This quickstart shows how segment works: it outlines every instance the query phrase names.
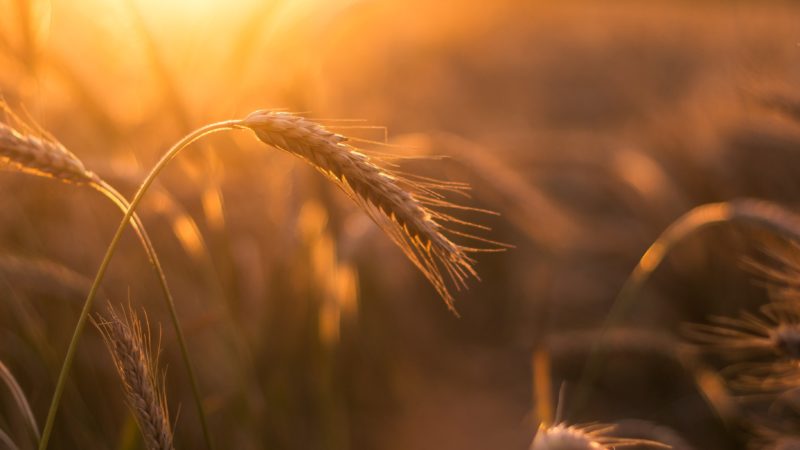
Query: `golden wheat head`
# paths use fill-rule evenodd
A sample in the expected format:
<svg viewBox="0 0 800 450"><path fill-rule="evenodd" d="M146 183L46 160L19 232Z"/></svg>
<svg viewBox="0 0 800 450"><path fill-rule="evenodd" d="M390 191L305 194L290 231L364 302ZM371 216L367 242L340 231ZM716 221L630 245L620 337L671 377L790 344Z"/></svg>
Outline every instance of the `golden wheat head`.
<svg viewBox="0 0 800 450"><path fill-rule="evenodd" d="M98 180L96 175L85 168L82 162L55 139L45 133L37 133L17 119L13 121L20 124L16 127L10 124L10 120L4 121L0 118L0 161L19 171L80 184L91 183ZM5 109L8 116L8 110L0 103L0 109Z"/></svg>
<svg viewBox="0 0 800 450"><path fill-rule="evenodd" d="M260 110L250 114L241 124L253 131L262 142L300 157L334 182L380 226L434 286L449 308L454 311L451 287L466 288L466 282L470 277L478 278L470 253L501 250L505 246L453 228L459 226L483 230L488 228L459 219L445 211L452 210L470 210L488 212L451 203L444 197L446 193L464 194L470 187L463 183L445 182L407 174L400 174L380 165L378 158L371 158L350 144L345 136L331 132L320 124L290 113ZM459 244L450 239L453 235L490 245L490 248L476 248Z"/></svg>
<svg viewBox="0 0 800 450"><path fill-rule="evenodd" d="M163 379L157 368L157 356L153 355L148 327L143 327L142 323L132 310L120 313L109 306L109 318L99 318L95 322L105 341L122 382L127 402L140 428L146 448L150 450L173 450L173 437L163 385Z"/></svg>

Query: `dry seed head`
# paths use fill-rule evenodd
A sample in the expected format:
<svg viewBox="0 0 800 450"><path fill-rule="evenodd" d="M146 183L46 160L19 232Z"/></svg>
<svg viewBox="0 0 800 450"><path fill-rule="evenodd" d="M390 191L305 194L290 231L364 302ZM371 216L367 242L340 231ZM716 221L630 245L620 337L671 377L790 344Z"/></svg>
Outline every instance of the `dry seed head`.
<svg viewBox="0 0 800 450"><path fill-rule="evenodd" d="M726 368L722 373L731 379L730 384L735 390L745 393L775 394L780 399L788 400L793 392L800 387L800 366L796 360L780 360L769 362L747 362Z"/></svg>
<svg viewBox="0 0 800 450"><path fill-rule="evenodd" d="M453 310L453 298L450 292L450 285L458 289L465 288L467 279L479 277L473 267L474 261L468 254L480 251L498 251L506 246L451 228L456 225L486 230L485 227L459 220L445 210L475 210L445 200L445 193L464 193L469 187L461 183L442 182L412 175L401 175L379 165L377 159L371 158L349 144L347 137L331 132L321 125L296 115L283 112L256 111L243 120L242 125L252 130L262 142L291 153L305 160L333 181L354 201L361 206L404 252L433 285L449 307ZM452 235L491 245L491 248L480 249L463 246L452 241Z"/></svg>
<svg viewBox="0 0 800 450"><path fill-rule="evenodd" d="M646 446L660 448L671 448L666 445L658 442L640 439L618 438L606 435L613 430L615 425L599 424L582 426L568 425L562 423L547 427L541 425L529 450L609 450L622 447L639 446Z"/></svg>
<svg viewBox="0 0 800 450"><path fill-rule="evenodd" d="M773 302L760 307L760 314L745 312L740 313L739 317L710 317L710 324L689 324L685 326L685 334L693 341L712 350L741 357L743 352L752 353L771 354L790 359L800 359L800 307L792 302Z"/></svg>
<svg viewBox="0 0 800 450"><path fill-rule="evenodd" d="M96 175L86 169L81 161L61 144L49 136L37 136L30 130L23 130L17 129L4 122L0 121L0 162L3 162L20 171L37 175L55 178L67 182L82 184L97 181Z"/></svg>
<svg viewBox="0 0 800 450"><path fill-rule="evenodd" d="M690 324L686 326L686 334L694 342L727 356L736 358L739 362L726 368L722 373L729 379L732 387L740 391L749 392L775 393L800 387L800 306L793 302L783 301L770 303L760 308L760 314L745 312L740 313L739 317L711 317L711 324Z"/></svg>
<svg viewBox="0 0 800 450"><path fill-rule="evenodd" d="M775 301L800 302L800 243L793 240L788 242L783 241L773 242L767 242L763 251L763 259L748 258L744 260L744 267L753 274L758 282L766 287L771 298Z"/></svg>
<svg viewBox="0 0 800 450"><path fill-rule="evenodd" d="M149 327L143 327L141 322L131 309L121 314L109 306L109 319L99 318L94 322L101 332L112 357L115 366L123 384L126 400L140 428L146 448L150 450L172 450L173 437L163 385L163 378L157 367L157 356L153 356L149 331Z"/></svg>

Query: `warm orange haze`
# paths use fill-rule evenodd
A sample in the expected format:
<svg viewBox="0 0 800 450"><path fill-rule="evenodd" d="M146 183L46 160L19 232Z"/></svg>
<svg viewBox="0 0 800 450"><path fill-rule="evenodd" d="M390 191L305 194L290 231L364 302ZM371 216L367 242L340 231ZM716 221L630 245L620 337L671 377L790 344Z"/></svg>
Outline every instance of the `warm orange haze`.
<svg viewBox="0 0 800 450"><path fill-rule="evenodd" d="M0 0L0 360L0 449L111 449L464 450L715 449L786 450L800 447L800 7L792 2L620 1L221 0Z"/></svg>

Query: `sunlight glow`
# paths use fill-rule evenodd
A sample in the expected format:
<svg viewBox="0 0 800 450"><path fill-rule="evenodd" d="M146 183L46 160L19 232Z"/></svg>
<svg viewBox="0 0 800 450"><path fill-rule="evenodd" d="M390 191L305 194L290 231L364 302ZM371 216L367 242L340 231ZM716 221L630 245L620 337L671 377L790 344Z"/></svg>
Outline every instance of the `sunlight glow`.
<svg viewBox="0 0 800 450"><path fill-rule="evenodd" d="M160 0L126 0L131 2L146 16L158 16L170 18L175 18L183 20L190 19L211 18L218 14L229 15L225 11L238 10L246 10L251 8L257 3L262 3L249 0L241 0L236 2L236 8L231 8L231 2L220 0L172 0L168 1Z"/></svg>

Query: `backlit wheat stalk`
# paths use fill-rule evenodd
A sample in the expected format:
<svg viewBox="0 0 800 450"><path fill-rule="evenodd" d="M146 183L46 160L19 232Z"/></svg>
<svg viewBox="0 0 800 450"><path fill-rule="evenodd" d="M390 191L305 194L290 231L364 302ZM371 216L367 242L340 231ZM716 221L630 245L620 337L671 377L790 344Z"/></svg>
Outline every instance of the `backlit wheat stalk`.
<svg viewBox="0 0 800 450"><path fill-rule="evenodd" d="M291 153L302 158L333 181L377 223L429 280L451 310L455 311L450 286L457 289L466 288L466 279L479 277L473 266L475 262L470 253L503 249L503 245L454 228L458 226L487 231L486 227L461 220L450 214L448 210L479 210L455 204L445 199L445 193L463 194L469 187L462 183L440 181L413 175L396 173L351 146L346 137L332 132L316 122L288 113L261 110L250 114L241 124L253 131L262 142ZM452 235L489 245L488 248L467 247L453 242Z"/></svg>
<svg viewBox="0 0 800 450"><path fill-rule="evenodd" d="M0 120L0 161L12 168L23 172L56 179L63 182L89 186L101 193L123 211L127 211L129 205L126 199L115 189L91 171L87 170L82 162L53 137L43 130L29 126L12 113L6 104L0 101L0 111L5 113L6 121ZM196 380L191 365L184 337L180 327L172 296L156 252L140 219L135 213L125 217L125 224L130 224L136 233L158 277L161 289L177 336L182 358L189 374L192 391L206 442L208 447L213 448L201 402ZM40 449L46 448L49 440L68 371L71 366L77 345L76 341L68 349L56 388L40 442ZM81 334L91 308L92 302L100 283L93 283L75 329L74 337Z"/></svg>
<svg viewBox="0 0 800 450"><path fill-rule="evenodd" d="M103 336L123 385L126 400L141 430L145 446L149 450L172 450L173 437L163 385L163 380L157 366L157 355L153 355L149 328L145 327L133 311L129 310L120 314L114 308L109 308L109 315L108 319L98 318L96 324Z"/></svg>

